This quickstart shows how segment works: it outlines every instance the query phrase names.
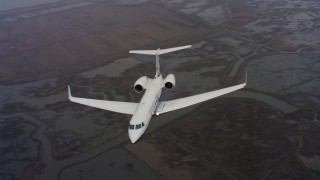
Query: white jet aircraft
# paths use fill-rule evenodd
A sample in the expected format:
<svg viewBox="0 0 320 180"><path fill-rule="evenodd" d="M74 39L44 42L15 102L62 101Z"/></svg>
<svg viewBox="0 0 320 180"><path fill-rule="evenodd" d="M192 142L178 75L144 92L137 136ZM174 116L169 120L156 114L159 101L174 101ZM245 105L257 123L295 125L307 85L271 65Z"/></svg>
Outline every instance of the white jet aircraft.
<svg viewBox="0 0 320 180"><path fill-rule="evenodd" d="M68 94L70 101L89 106L106 110L132 115L128 129L129 138L133 144L143 135L147 128L153 115L157 115L182 108L196 104L243 88L246 84L247 75L244 83L226 88L183 98L166 101L159 101L163 89L170 90L174 88L176 83L174 74L168 74L164 80L160 72L159 55L192 47L189 45L185 46L165 49L151 50L133 50L128 52L131 53L149 55L156 55L156 73L154 78L152 79L145 76L139 78L134 85L134 89L137 93L141 93L144 89L146 90L140 102L141 103L111 101L90 99L74 97L71 94L70 88L68 85Z"/></svg>

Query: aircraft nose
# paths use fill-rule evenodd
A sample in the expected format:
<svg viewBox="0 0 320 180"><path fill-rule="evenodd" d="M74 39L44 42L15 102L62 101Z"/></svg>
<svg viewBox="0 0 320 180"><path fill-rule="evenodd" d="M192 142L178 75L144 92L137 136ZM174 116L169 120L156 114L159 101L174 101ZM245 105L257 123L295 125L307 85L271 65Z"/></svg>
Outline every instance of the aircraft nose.
<svg viewBox="0 0 320 180"><path fill-rule="evenodd" d="M129 133L129 137L132 143L134 143L139 139L141 135L137 132L134 130L129 130L128 135Z"/></svg>

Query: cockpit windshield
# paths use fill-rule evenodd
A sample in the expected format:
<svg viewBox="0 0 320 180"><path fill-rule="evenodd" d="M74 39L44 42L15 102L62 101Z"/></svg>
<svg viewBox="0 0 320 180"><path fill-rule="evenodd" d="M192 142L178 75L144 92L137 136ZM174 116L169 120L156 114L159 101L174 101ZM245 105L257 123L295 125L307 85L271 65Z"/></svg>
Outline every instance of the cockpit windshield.
<svg viewBox="0 0 320 180"><path fill-rule="evenodd" d="M130 124L129 127L130 130L134 130L139 129L143 127L144 127L145 124L143 122L140 124L134 125Z"/></svg>
<svg viewBox="0 0 320 180"><path fill-rule="evenodd" d="M129 129L133 130L135 126L130 124L129 127Z"/></svg>

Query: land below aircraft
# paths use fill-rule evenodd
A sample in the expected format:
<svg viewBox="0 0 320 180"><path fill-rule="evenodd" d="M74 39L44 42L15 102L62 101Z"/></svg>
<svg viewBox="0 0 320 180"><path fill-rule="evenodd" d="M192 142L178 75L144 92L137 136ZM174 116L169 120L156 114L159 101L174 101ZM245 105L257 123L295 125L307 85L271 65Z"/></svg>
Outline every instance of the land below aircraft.
<svg viewBox="0 0 320 180"><path fill-rule="evenodd" d="M172 74L167 75L164 79L160 72L159 55L192 47L190 45L165 49L149 50L132 50L128 53L151 55L156 55L156 73L153 79L144 76L139 78L134 85L134 90L138 93L145 91L140 103L130 102L125 102L101 100L73 97L71 93L70 86L68 86L68 92L69 100L73 102L105 110L121 113L133 115L128 126L128 134L132 143L135 143L143 135L147 128L153 115L157 115L186 107L209 100L216 97L238 90L246 86L247 80L247 73L246 75L244 83L229 87L209 92L191 96L173 100L164 101L160 101L161 94L163 89L168 90L172 90L176 84L175 76Z"/></svg>

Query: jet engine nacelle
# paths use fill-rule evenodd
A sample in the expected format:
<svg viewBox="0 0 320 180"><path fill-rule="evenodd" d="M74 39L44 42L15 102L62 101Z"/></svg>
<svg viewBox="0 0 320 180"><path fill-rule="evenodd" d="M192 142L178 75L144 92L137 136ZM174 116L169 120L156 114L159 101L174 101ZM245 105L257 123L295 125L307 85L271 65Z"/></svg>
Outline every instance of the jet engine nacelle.
<svg viewBox="0 0 320 180"><path fill-rule="evenodd" d="M134 85L134 89L137 93L141 93L143 90L144 89L145 89L148 83L148 78L146 76L142 76L144 77L141 77L136 81Z"/></svg>
<svg viewBox="0 0 320 180"><path fill-rule="evenodd" d="M167 90L172 90L175 86L176 85L175 76L173 74L169 74L164 80L164 82L163 87Z"/></svg>

